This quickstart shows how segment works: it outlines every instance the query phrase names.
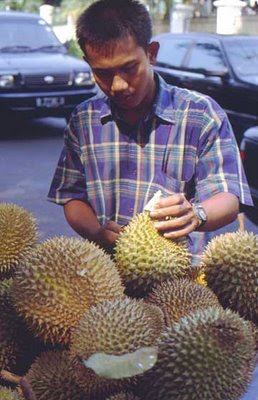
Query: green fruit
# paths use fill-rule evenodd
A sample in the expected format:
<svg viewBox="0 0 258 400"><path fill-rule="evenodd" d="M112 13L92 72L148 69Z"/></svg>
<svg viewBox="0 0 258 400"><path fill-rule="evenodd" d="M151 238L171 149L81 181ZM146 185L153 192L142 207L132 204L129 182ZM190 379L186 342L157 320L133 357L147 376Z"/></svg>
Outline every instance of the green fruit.
<svg viewBox="0 0 258 400"><path fill-rule="evenodd" d="M32 255L17 272L14 281L14 296L16 308L26 321L35 335L45 342L50 342L54 344L68 344L70 339L70 329L77 324L81 317L90 306L104 300L124 297L124 291L119 274L112 260L104 251L94 244L84 239L61 237L63 236L50 239L38 245Z"/></svg>
<svg viewBox="0 0 258 400"><path fill-rule="evenodd" d="M237 400L243 395L250 381L254 369L255 351L255 343L249 322L244 320L236 313L216 307L211 307L205 310L198 311L182 318L166 330L160 337L158 362L154 367L144 378L140 393L144 393L143 398L150 400L212 400Z"/></svg>
<svg viewBox="0 0 258 400"><path fill-rule="evenodd" d="M0 278L9 278L13 273L23 258L28 256L36 243L37 237L37 227L35 218L25 209L14 204L0 203Z"/></svg>
<svg viewBox="0 0 258 400"><path fill-rule="evenodd" d="M4 387L0 387L0 399L3 400L22 400L23 398L17 391L9 389Z"/></svg>
<svg viewBox="0 0 258 400"><path fill-rule="evenodd" d="M252 321L258 325L258 305L257 301L258 295L258 236L248 232L238 231L239 232L228 233L215 237L208 245L202 256L202 263L206 277L207 284L217 296L220 302L224 308L229 308L237 312L243 317Z"/></svg>
<svg viewBox="0 0 258 400"><path fill-rule="evenodd" d="M86 400L85 395L72 378L69 368L69 362L68 351L53 351L55 350L43 353L35 360L26 376L27 379L35 395L36 399L41 400Z"/></svg>
<svg viewBox="0 0 258 400"><path fill-rule="evenodd" d="M120 235L115 247L115 261L118 269L127 287L128 294L143 297L154 283L160 282L168 278L185 276L190 264L190 254L188 253L187 246L185 241L174 241L164 238L155 228L148 212L144 212L135 216Z"/></svg>
<svg viewBox="0 0 258 400"><path fill-rule="evenodd" d="M72 366L72 370L75 374L75 379L89 397L97 400L104 399L110 395L129 389L134 386L137 381L138 376L133 376L132 370L137 369L138 364L141 363L143 369L149 368L150 363L146 368L145 361L141 359L144 354L140 349L148 347L155 346L160 335L163 326L163 316L161 310L153 305L147 304L140 300L126 298L122 300L105 301L94 306L88 311L73 330L71 340ZM103 353L110 355L109 372L121 372L116 369L120 368L129 373L124 375L131 378L115 379L107 379L102 376L97 375L92 369L86 367L87 363L84 362L97 353ZM117 361L118 357L114 356L121 356L123 362Z"/></svg>
<svg viewBox="0 0 258 400"><path fill-rule="evenodd" d="M198 283L185 278L176 279L165 281L155 287L146 300L146 301L158 306L163 311L167 326L169 326L173 323L178 321L182 317L194 311L204 309L210 306L219 306L219 302L215 294L208 288Z"/></svg>

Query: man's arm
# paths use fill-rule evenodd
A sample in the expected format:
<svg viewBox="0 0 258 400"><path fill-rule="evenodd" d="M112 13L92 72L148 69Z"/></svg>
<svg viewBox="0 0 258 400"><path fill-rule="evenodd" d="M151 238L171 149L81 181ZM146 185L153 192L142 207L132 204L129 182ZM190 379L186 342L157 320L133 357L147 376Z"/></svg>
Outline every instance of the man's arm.
<svg viewBox="0 0 258 400"><path fill-rule="evenodd" d="M121 227L113 221L109 221L106 225L100 225L94 212L89 203L83 201L77 200L71 200L64 205L64 213L68 223L80 236L96 243L108 250L112 249L116 241L121 230Z"/></svg>
<svg viewBox="0 0 258 400"><path fill-rule="evenodd" d="M157 220L155 223L155 227L168 238L173 239L181 237L190 233L198 228L199 221L194 212L191 203L187 200L183 194L176 194L165 198L161 198L159 202L156 206L156 210L150 213L151 217ZM200 231L213 231L232 222L237 216L239 209L239 202L237 197L233 194L225 192L221 192L214 195L201 203L207 214L207 221L200 229ZM169 217L177 217L163 221L157 221Z"/></svg>

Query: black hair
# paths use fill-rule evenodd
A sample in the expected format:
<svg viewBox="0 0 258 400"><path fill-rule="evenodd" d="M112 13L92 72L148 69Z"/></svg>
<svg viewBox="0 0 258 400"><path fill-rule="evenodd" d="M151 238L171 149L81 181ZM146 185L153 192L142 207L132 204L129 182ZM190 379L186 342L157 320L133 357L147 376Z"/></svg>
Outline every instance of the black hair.
<svg viewBox="0 0 258 400"><path fill-rule="evenodd" d="M83 52L85 53L85 44L95 48L102 49L119 40L129 36L133 36L137 44L146 50L151 39L152 33L152 25L150 15L145 5L141 2L137 0L98 0L89 6L80 16L77 21L76 28L76 34L79 45Z"/></svg>

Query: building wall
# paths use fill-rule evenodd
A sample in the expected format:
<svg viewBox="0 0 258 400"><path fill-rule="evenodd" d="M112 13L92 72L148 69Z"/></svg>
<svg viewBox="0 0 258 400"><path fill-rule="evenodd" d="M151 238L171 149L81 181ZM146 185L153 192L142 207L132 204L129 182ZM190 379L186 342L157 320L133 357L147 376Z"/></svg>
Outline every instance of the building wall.
<svg viewBox="0 0 258 400"><path fill-rule="evenodd" d="M193 18L190 20L190 24L189 31L194 32L203 32L216 33L216 16L211 17L207 17ZM258 15L251 16L243 15L242 18L242 27L238 33L241 34L254 35L258 35ZM168 32L170 28L168 24L161 23L156 21L154 24L154 35L162 32Z"/></svg>

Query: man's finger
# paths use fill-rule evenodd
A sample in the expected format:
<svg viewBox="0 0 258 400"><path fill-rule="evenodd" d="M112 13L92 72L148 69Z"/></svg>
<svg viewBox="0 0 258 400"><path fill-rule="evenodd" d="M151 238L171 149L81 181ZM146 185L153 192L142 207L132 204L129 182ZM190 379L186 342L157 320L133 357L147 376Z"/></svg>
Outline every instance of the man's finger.
<svg viewBox="0 0 258 400"><path fill-rule="evenodd" d="M182 193L178 193L167 197L161 197L155 208L159 209L160 208L167 207L175 205L184 203L185 199L185 195Z"/></svg>
<svg viewBox="0 0 258 400"><path fill-rule="evenodd" d="M182 229L174 230L170 232L166 232L162 235L166 238L169 239L177 239L181 237L185 236L192 232L196 227L196 224L193 222L192 222L189 224L184 226Z"/></svg>
<svg viewBox="0 0 258 400"><path fill-rule="evenodd" d="M154 226L157 230L161 231L179 229L190 223L192 218L191 219L191 215L185 214L183 215L175 218L158 221L154 222Z"/></svg>
<svg viewBox="0 0 258 400"><path fill-rule="evenodd" d="M116 233L120 233L121 231L121 226L119 225L115 222L111 220L106 224L105 225L105 229L109 230Z"/></svg>

